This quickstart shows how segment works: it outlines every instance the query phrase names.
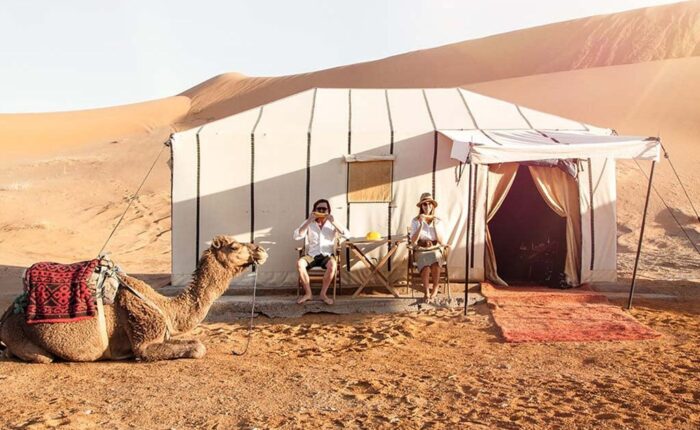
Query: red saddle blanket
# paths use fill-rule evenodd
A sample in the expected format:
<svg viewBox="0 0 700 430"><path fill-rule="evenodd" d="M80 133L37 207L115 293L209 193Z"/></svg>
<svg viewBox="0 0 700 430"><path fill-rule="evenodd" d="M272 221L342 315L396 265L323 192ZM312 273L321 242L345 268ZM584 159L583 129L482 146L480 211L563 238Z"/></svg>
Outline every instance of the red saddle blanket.
<svg viewBox="0 0 700 430"><path fill-rule="evenodd" d="M92 291L88 286L88 281L99 261L98 259L70 264L63 264L47 262L36 263L27 270L24 280L24 287L27 298L25 313L27 323L73 322L94 317L97 313L96 301Z"/></svg>

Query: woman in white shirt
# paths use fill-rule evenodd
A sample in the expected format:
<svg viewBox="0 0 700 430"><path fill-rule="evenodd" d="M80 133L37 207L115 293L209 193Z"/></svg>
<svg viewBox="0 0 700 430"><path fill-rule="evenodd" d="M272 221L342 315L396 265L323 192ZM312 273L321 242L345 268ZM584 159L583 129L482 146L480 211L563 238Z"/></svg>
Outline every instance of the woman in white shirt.
<svg viewBox="0 0 700 430"><path fill-rule="evenodd" d="M414 246L414 254L419 274L420 273L425 291L425 297L426 301L430 301L434 299L437 293L438 289L441 266L443 257L442 250L446 246L443 240L440 225L440 219L434 216L434 212L438 204L432 197L431 193L423 193L417 205L419 208L419 215L412 220L410 234L410 238L411 242ZM430 289L429 278L432 273L432 289Z"/></svg>

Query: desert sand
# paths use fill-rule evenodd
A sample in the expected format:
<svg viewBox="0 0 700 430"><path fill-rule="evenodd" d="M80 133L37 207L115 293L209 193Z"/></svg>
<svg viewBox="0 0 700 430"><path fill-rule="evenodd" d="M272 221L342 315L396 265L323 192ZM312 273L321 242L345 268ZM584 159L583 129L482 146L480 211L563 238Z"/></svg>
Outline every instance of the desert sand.
<svg viewBox="0 0 700 430"><path fill-rule="evenodd" d="M49 427L81 429L161 428L165 429L296 428L376 428L493 429L590 428L695 429L700 421L700 386L697 350L700 345L700 310L685 303L639 301L632 315L664 335L660 340L550 344L509 344L502 342L486 307L480 304L467 320L457 311L436 311L418 314L373 316L307 316L301 319L259 321L248 355L234 357L230 351L243 349L247 323L203 324L195 333L210 348L205 359L146 364L130 362L113 363L32 365L4 361L0 367L2 388L0 412L7 428L41 429Z"/></svg>
<svg viewBox="0 0 700 430"><path fill-rule="evenodd" d="M31 365L0 361L0 419L4 427L145 428L156 422L161 428L316 427L493 428L697 428L700 422L698 373L700 258L657 196L652 198L639 274L646 290L676 295L676 300L639 301L632 315L664 335L656 341L512 345L503 343L484 304L467 320L453 312L367 317L309 316L296 320L259 321L251 353L236 359L228 352L244 340L245 322L205 324L196 333L211 350L203 360L153 364L121 363ZM153 160L161 153L156 167L108 248L116 260L130 273L145 276L156 288L167 284L170 267L170 173L163 145L169 134L313 87L462 87L552 113L631 134L660 135L697 209L700 201L700 83L700 2L694 1L558 23L405 54L381 60L285 77L248 77L239 73L222 74L173 97L131 105L75 112L0 115L0 302L3 306L21 291L19 272L39 259L67 262L92 258L100 248ZM618 168L618 258L621 283L630 279L647 182L639 168L648 171L649 164L625 163ZM700 246L700 225L665 159L658 167L654 185L696 245Z"/></svg>

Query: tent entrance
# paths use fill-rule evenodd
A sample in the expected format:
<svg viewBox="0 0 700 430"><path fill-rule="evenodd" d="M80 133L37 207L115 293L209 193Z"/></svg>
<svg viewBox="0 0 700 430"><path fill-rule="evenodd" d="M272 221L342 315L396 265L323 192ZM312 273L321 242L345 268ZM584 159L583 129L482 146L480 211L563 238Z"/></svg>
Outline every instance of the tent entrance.
<svg viewBox="0 0 700 430"><path fill-rule="evenodd" d="M557 215L547 204L538 191L527 166L520 165L512 185L501 207L488 224L492 239L499 275L505 281L510 284L528 284L547 285L557 283L560 275L564 270L566 254L566 219Z"/></svg>

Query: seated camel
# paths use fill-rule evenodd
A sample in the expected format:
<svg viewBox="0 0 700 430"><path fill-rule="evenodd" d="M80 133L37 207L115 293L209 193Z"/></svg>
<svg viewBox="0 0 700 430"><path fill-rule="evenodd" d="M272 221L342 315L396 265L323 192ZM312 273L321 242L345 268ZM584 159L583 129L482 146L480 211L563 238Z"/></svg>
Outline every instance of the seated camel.
<svg viewBox="0 0 700 430"><path fill-rule="evenodd" d="M195 328L206 316L213 302L225 292L232 279L254 263L263 264L268 256L265 250L253 244L240 243L229 236L218 236L213 239L210 248L203 253L190 285L176 297L162 296L146 283L126 275L119 276L123 286L119 288L113 305L104 305L108 345L105 349L104 334L100 333L98 317L69 323L27 324L23 313L14 313L11 305L0 321L0 340L6 347L5 356L18 358L26 362L49 363L57 359L82 362L135 357L140 360L151 361L184 358L202 358L207 350L199 340L182 338L169 338L169 334L184 334Z"/></svg>

